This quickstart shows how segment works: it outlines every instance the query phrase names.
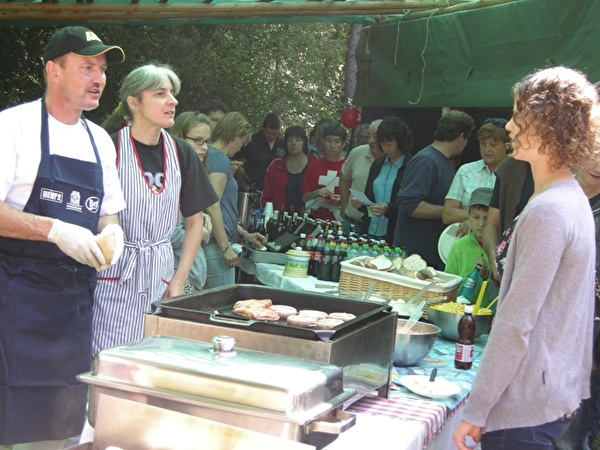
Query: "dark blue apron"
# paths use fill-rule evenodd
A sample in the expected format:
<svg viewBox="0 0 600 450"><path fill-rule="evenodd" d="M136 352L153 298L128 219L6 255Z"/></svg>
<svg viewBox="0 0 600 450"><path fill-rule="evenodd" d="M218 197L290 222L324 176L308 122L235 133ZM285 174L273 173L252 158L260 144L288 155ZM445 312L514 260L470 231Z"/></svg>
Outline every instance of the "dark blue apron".
<svg viewBox="0 0 600 450"><path fill-rule="evenodd" d="M93 268L81 264L66 255L54 243L0 238L0 445L45 440L63 439L80 434L84 422L87 392L87 386L76 381L76 375L90 370L92 306L96 272ZM24 210L33 214L55 218L84 227L96 234L103 195L103 180L101 163L95 143L86 121L81 117L96 155L96 162L88 162L49 154L48 115L42 98L41 160L33 189Z"/></svg>

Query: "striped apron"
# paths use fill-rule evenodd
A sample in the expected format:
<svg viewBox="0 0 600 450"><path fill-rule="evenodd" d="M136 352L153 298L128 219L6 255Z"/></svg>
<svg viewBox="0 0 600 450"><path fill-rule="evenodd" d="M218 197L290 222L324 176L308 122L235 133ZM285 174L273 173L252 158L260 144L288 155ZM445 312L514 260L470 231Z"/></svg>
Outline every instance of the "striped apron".
<svg viewBox="0 0 600 450"><path fill-rule="evenodd" d="M178 220L181 183L181 174L175 141L163 129L162 136L164 158L162 186L154 190L145 175L128 126L118 132L118 172L127 207L119 213L119 219L124 232L125 246L123 254L117 264L99 273L95 296L93 324L93 352L143 338L144 312L150 310L151 303L161 298L174 274L174 261L170 238Z"/></svg>

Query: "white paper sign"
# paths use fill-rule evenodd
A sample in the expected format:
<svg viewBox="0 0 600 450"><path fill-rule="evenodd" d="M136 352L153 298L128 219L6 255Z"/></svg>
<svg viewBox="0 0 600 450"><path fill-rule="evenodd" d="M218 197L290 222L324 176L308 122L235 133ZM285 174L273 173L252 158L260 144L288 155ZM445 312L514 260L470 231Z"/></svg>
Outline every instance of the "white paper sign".
<svg viewBox="0 0 600 450"><path fill-rule="evenodd" d="M368 206L375 204L362 192L351 188L350 191L351 196L354 197L365 205Z"/></svg>

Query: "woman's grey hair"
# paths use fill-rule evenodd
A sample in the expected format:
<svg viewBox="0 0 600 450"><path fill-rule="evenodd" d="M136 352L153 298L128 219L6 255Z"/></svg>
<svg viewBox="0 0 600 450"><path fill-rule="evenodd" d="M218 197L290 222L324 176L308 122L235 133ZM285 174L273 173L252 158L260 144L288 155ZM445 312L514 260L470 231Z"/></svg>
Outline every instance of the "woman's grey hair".
<svg viewBox="0 0 600 450"><path fill-rule="evenodd" d="M172 84L174 96L180 92L181 84L180 79L171 66L164 64L158 64L150 63L135 69L128 74L123 81L119 93L119 99L126 106L128 97L138 97L142 91L150 89L159 89L167 78Z"/></svg>

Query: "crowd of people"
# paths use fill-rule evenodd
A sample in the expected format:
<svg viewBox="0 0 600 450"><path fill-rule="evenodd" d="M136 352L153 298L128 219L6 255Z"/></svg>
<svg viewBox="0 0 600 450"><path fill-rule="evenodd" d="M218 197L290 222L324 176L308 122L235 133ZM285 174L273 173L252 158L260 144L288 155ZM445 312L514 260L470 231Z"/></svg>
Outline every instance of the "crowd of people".
<svg viewBox="0 0 600 450"><path fill-rule="evenodd" d="M237 203L240 189L258 189L262 206L271 203L277 210L304 212L317 219L340 221L343 227L419 254L432 267L465 277L476 266L500 286L496 319L462 419L453 436L458 449L468 449L467 435L485 449L529 448L532 434L543 437L549 450L562 440L568 448L584 448L588 433L596 434L600 390L598 348L593 345L595 308L600 291L596 278L600 229L600 169L597 132L598 94L582 73L561 66L537 71L515 84L512 119L488 118L476 129L481 160L456 166L476 127L474 118L460 110L448 110L439 117L430 144L414 153L412 129L399 117L387 116L359 126L352 138L340 121L321 118L310 132L298 124L284 127L279 113L268 112L256 133L244 115L215 100L194 111L177 112L181 81L171 66L153 63L133 69L120 83L119 104L101 127L85 120L84 112L97 108L106 82L106 65L124 61L122 48L105 44L88 28L70 26L56 32L47 45L43 58L46 86L44 98L0 112L0 126L6 145L0 185L0 362L0 445L21 449L61 449L65 439L79 434L84 423L87 391L74 377L90 369L90 360L99 350L143 338L144 314L156 300L234 284L238 255L233 247L238 241L262 249L268 237L240 226ZM457 240L445 262L438 253L437 241L448 224L458 224Z"/></svg>

